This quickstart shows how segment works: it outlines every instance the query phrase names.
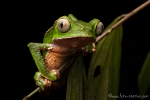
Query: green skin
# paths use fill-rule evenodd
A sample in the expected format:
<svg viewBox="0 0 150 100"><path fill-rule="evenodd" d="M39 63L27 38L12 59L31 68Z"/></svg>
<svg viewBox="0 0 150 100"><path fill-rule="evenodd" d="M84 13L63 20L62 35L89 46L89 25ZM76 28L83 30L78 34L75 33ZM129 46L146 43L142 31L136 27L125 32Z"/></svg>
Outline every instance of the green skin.
<svg viewBox="0 0 150 100"><path fill-rule="evenodd" d="M53 45L57 44L61 45L78 50L79 48L84 47L86 48L86 51L91 52L92 52L93 47L91 42L88 42L89 39L93 39L94 40L93 43L95 42L96 36L100 35L102 32L103 25L100 24L98 27L97 24L101 21L97 19L94 19L92 20L88 23L84 22L80 20L78 20L71 14L67 15L69 16L63 16L56 20L54 24L46 33L43 40L43 43L29 43L28 46L35 62L37 67L39 71L35 73L34 79L37 85L43 89L47 84L41 76L50 81L50 82L55 81L58 79L57 75L59 72L59 70L55 71L51 70L53 71L48 70L45 64L44 59L45 55L49 49L53 48ZM57 24L60 19L66 19L68 20L70 25L66 26L67 27L63 29L61 24ZM75 38L78 40L78 38L82 38L81 37L85 39L83 41L76 41L76 43L75 47L71 45L75 41L70 41L71 39ZM69 40L70 42L68 45L67 42L65 44L61 44L60 41L65 42L68 38ZM40 50L43 50L43 56L40 52ZM55 44L54 40L58 40ZM64 25L66 25L67 24L62 24ZM62 29L60 29L61 27ZM86 39L87 37L87 41ZM69 45L70 44L70 47ZM81 45L82 44L84 45Z"/></svg>

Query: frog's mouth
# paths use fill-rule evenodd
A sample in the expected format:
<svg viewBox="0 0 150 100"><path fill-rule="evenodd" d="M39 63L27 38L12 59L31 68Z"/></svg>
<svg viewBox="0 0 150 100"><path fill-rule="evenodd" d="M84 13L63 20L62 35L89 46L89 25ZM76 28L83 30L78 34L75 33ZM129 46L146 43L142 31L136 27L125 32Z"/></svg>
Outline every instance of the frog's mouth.
<svg viewBox="0 0 150 100"><path fill-rule="evenodd" d="M73 37L69 38L65 38L61 39L63 38L58 38L53 40L53 43L56 44L69 47L74 48L79 48L84 47L91 43L95 42L95 39L90 37Z"/></svg>

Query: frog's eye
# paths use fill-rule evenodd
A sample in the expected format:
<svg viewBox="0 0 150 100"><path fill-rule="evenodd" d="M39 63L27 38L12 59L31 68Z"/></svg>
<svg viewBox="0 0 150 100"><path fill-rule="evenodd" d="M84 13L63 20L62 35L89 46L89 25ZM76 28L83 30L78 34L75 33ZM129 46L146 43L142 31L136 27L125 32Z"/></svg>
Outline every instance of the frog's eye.
<svg viewBox="0 0 150 100"><path fill-rule="evenodd" d="M57 23L58 30L62 32L67 32L69 30L70 26L70 24L68 20L64 18L62 18L58 20Z"/></svg>
<svg viewBox="0 0 150 100"><path fill-rule="evenodd" d="M104 29L104 24L103 26L102 22L98 22L96 27L96 31L95 31L97 36L101 35Z"/></svg>

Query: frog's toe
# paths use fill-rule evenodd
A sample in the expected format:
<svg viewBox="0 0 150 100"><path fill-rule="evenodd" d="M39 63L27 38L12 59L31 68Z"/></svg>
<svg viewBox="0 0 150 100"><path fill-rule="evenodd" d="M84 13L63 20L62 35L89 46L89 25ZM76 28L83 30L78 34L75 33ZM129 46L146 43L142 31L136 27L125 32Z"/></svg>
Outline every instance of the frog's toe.
<svg viewBox="0 0 150 100"><path fill-rule="evenodd" d="M44 79L45 83L46 88L47 87L50 87L52 83L50 80L46 79Z"/></svg>

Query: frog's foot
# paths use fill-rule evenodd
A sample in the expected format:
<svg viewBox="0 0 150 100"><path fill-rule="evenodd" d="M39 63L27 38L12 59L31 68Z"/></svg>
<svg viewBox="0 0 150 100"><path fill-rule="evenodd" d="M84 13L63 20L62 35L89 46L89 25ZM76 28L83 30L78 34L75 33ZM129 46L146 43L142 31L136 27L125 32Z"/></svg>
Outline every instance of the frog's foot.
<svg viewBox="0 0 150 100"><path fill-rule="evenodd" d="M93 42L90 49L89 49L85 47L82 47L81 50L83 55L87 55L85 54L90 53L92 52L95 53L96 51L96 44L94 43Z"/></svg>
<svg viewBox="0 0 150 100"><path fill-rule="evenodd" d="M42 76L43 75L39 72L36 72L34 76L34 80L35 80L37 86L38 84L39 88L40 86L42 90L43 90L51 86L52 84L52 82L48 79Z"/></svg>

